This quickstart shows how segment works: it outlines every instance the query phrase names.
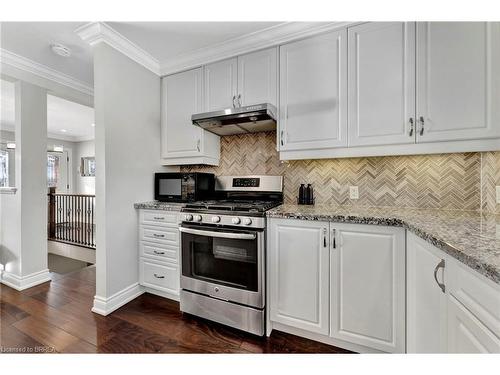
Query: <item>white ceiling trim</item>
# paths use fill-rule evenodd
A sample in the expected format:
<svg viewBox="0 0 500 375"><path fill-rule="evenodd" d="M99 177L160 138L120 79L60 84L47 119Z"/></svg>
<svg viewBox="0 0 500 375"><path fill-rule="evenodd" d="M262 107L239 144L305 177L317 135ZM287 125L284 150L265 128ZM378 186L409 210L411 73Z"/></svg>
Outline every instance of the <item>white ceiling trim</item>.
<svg viewBox="0 0 500 375"><path fill-rule="evenodd" d="M92 45L102 42L106 43L149 70L158 75L160 74L160 66L159 61L147 52L105 23L101 22L93 22L81 26L75 30L75 33L80 36L81 39Z"/></svg>
<svg viewBox="0 0 500 375"><path fill-rule="evenodd" d="M256 50L275 46L321 33L335 30L359 23L349 22L286 22L217 44L199 49L193 52L187 53L166 61L161 64L160 73L162 76L170 74L239 55L251 52Z"/></svg>
<svg viewBox="0 0 500 375"><path fill-rule="evenodd" d="M25 57L16 54L5 49L0 48L0 63L12 66L16 68L33 74L43 78L57 83L71 88L75 90L91 96L93 96L93 88L84 82L34 61Z"/></svg>

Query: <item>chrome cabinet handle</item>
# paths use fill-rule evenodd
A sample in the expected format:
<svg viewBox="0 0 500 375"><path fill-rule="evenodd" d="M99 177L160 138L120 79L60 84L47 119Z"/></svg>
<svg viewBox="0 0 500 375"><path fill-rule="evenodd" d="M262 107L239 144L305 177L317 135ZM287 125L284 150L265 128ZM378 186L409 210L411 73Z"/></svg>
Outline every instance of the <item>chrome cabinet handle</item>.
<svg viewBox="0 0 500 375"><path fill-rule="evenodd" d="M280 136L280 140L281 146L284 146L284 137L283 139L284 135L284 131L282 130L281 129Z"/></svg>
<svg viewBox="0 0 500 375"><path fill-rule="evenodd" d="M440 283L437 278L437 273L439 269L439 268L443 268L444 271L445 265L445 261L443 258L437 265L434 270L434 278L436 282L444 294L446 289L444 283Z"/></svg>
<svg viewBox="0 0 500 375"><path fill-rule="evenodd" d="M241 107L242 106L241 101L241 94L238 94L237 99L238 107Z"/></svg>
<svg viewBox="0 0 500 375"><path fill-rule="evenodd" d="M409 137L412 137L414 132L414 120L411 116L409 120L410 126Z"/></svg>
<svg viewBox="0 0 500 375"><path fill-rule="evenodd" d="M332 229L332 248L335 249L336 249L336 229Z"/></svg>
<svg viewBox="0 0 500 375"><path fill-rule="evenodd" d="M424 117L422 116L420 116L419 120L421 124L420 132L420 136L423 136L424 132L424 124L425 126Z"/></svg>
<svg viewBox="0 0 500 375"><path fill-rule="evenodd" d="M195 147L197 147L197 151L200 152L200 144L201 142L198 138L197 142L197 146Z"/></svg>
<svg viewBox="0 0 500 375"><path fill-rule="evenodd" d="M154 273L154 277L160 279L166 278L164 277L166 276L155 274L157 273Z"/></svg>
<svg viewBox="0 0 500 375"><path fill-rule="evenodd" d="M166 218L162 217L154 217L154 220L163 220Z"/></svg>
<svg viewBox="0 0 500 375"><path fill-rule="evenodd" d="M236 96L237 95L233 95L232 100L232 107L235 108L236 108L235 102Z"/></svg>
<svg viewBox="0 0 500 375"><path fill-rule="evenodd" d="M323 247L325 247L326 249L327 245L327 238L326 240L327 229L325 228L323 228Z"/></svg>
<svg viewBox="0 0 500 375"><path fill-rule="evenodd" d="M164 255L165 253L165 252L154 250L153 249L154 254L160 255Z"/></svg>
<svg viewBox="0 0 500 375"><path fill-rule="evenodd" d="M157 238L161 238L165 237L165 235L161 234L153 233L153 236Z"/></svg>

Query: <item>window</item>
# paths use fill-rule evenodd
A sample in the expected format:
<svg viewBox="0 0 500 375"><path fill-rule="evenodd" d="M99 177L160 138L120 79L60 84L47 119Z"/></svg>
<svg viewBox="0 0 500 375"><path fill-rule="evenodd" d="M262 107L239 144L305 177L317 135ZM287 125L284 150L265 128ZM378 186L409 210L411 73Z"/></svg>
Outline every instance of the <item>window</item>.
<svg viewBox="0 0 500 375"><path fill-rule="evenodd" d="M59 173L60 157L57 155L52 154L48 154L47 157L47 183L48 187L57 187L59 179Z"/></svg>
<svg viewBox="0 0 500 375"><path fill-rule="evenodd" d="M9 187L9 155L8 151L4 150L0 150L0 187Z"/></svg>

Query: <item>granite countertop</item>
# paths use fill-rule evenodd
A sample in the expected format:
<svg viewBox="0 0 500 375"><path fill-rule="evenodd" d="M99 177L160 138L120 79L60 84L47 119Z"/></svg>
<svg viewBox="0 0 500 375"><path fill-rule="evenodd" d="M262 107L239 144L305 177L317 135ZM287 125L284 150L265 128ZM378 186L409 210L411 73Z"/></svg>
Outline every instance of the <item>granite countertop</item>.
<svg viewBox="0 0 500 375"><path fill-rule="evenodd" d="M492 280L500 285L500 215L488 214L472 211L463 211L441 210L367 207L337 206L328 206L324 205L308 206L288 205L284 204L267 212L267 217L309 220L319 220L349 223L356 223L395 226L403 227Z"/></svg>
<svg viewBox="0 0 500 375"><path fill-rule="evenodd" d="M183 203L169 202L151 201L147 201L149 202L145 202L135 203L134 206L135 209L149 209L156 210L173 211L177 211L181 209L185 204Z"/></svg>

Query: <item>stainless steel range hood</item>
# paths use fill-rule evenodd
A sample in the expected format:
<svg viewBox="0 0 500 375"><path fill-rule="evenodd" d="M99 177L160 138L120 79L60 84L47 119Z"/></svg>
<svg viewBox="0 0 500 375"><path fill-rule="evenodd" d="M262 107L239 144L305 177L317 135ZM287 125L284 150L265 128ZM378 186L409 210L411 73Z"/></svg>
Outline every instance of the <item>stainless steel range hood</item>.
<svg viewBox="0 0 500 375"><path fill-rule="evenodd" d="M221 136L238 134L253 133L274 130L276 129L276 107L268 103L263 104L248 106L237 108L232 108L223 110L197 114L192 115L192 123L201 127L206 130Z"/></svg>

